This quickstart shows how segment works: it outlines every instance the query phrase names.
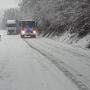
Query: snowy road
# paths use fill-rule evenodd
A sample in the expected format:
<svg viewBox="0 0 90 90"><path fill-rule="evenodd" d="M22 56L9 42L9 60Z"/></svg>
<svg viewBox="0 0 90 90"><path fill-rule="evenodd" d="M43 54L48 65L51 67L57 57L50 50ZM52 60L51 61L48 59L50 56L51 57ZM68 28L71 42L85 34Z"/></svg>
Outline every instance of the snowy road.
<svg viewBox="0 0 90 90"><path fill-rule="evenodd" d="M45 38L38 38L36 39L24 39L24 40L30 47L34 49L40 53L44 56L50 61L60 70L70 79L71 79L72 82L81 90L90 90L90 52L89 50L87 51L80 48L75 47L73 46L74 47L64 44L60 44L60 43L53 40L52 40Z"/></svg>
<svg viewBox="0 0 90 90"><path fill-rule="evenodd" d="M76 54L76 52L70 51L67 48L64 48L61 44L61 46L54 42L54 41L47 39L42 38L32 39L27 38L23 40L19 36L15 36L11 35L12 36L4 35L3 34L2 39L0 42L0 90L90 90L86 87L89 87L90 81L90 75L89 70L90 72L90 68L89 63L90 65L89 59L89 55L88 58L86 54L86 56L79 55L81 54ZM54 46L55 44L57 45L55 46ZM69 53L67 52L69 51ZM81 77L83 78L80 78Z"/></svg>

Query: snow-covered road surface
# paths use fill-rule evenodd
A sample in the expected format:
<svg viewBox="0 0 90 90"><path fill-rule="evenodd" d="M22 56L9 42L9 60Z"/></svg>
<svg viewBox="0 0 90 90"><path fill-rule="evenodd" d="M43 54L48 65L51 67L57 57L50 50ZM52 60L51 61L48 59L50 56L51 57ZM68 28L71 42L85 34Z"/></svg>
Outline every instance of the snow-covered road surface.
<svg viewBox="0 0 90 90"><path fill-rule="evenodd" d="M80 48L70 47L69 45L65 45L61 44L60 43L50 39L44 38L38 38L36 39L24 39L25 42L31 47L43 55L47 58L59 68L57 69L59 69L76 85L77 85L77 87L81 90L90 90L90 52L89 50L87 51Z"/></svg>
<svg viewBox="0 0 90 90"><path fill-rule="evenodd" d="M67 76L52 63L47 56L43 56L45 55L41 53L36 50L28 45L25 41L20 38L20 36L12 35L11 36L7 35L2 35L2 40L0 42L0 90L79 90L79 88L69 79L71 78L65 77ZM24 40L26 40L30 43L32 44L33 43L40 45L37 41L35 43L35 39L28 39L28 38ZM45 50L48 48L46 47L44 48L46 48ZM41 46L43 46L42 44ZM36 46L35 47L36 49Z"/></svg>

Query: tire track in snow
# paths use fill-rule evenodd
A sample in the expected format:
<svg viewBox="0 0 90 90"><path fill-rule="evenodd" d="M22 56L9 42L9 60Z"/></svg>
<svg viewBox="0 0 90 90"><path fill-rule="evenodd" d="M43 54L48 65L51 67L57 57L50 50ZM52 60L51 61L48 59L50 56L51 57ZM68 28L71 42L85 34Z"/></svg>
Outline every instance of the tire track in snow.
<svg viewBox="0 0 90 90"><path fill-rule="evenodd" d="M37 46L36 46L32 43L30 41L30 44L27 40L23 39L27 44L27 45L41 54L54 63L57 67L58 68L69 78L73 81L71 82L75 82L74 83L79 89L80 90L90 90L87 86L87 85L82 82L82 81L77 79L71 72L66 69L68 68L65 68L63 64L65 62L59 62L61 63L56 62L56 57L53 56L49 53L41 49L37 48Z"/></svg>

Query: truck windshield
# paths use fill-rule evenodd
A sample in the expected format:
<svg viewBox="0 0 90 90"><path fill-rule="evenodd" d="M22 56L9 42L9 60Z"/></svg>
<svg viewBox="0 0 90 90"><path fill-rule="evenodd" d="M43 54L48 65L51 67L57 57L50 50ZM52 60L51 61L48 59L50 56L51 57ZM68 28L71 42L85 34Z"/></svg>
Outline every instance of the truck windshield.
<svg viewBox="0 0 90 90"><path fill-rule="evenodd" d="M21 26L24 27L28 26L31 27L36 27L36 25L35 21L21 21Z"/></svg>
<svg viewBox="0 0 90 90"><path fill-rule="evenodd" d="M16 24L7 24L7 27L16 27Z"/></svg>

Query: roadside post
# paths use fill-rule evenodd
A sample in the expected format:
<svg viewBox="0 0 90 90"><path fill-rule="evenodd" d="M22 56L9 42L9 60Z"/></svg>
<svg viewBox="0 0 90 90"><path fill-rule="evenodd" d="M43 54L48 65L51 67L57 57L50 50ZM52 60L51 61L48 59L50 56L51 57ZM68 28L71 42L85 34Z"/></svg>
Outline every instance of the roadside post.
<svg viewBox="0 0 90 90"><path fill-rule="evenodd" d="M1 40L1 34L0 36L0 42Z"/></svg>

